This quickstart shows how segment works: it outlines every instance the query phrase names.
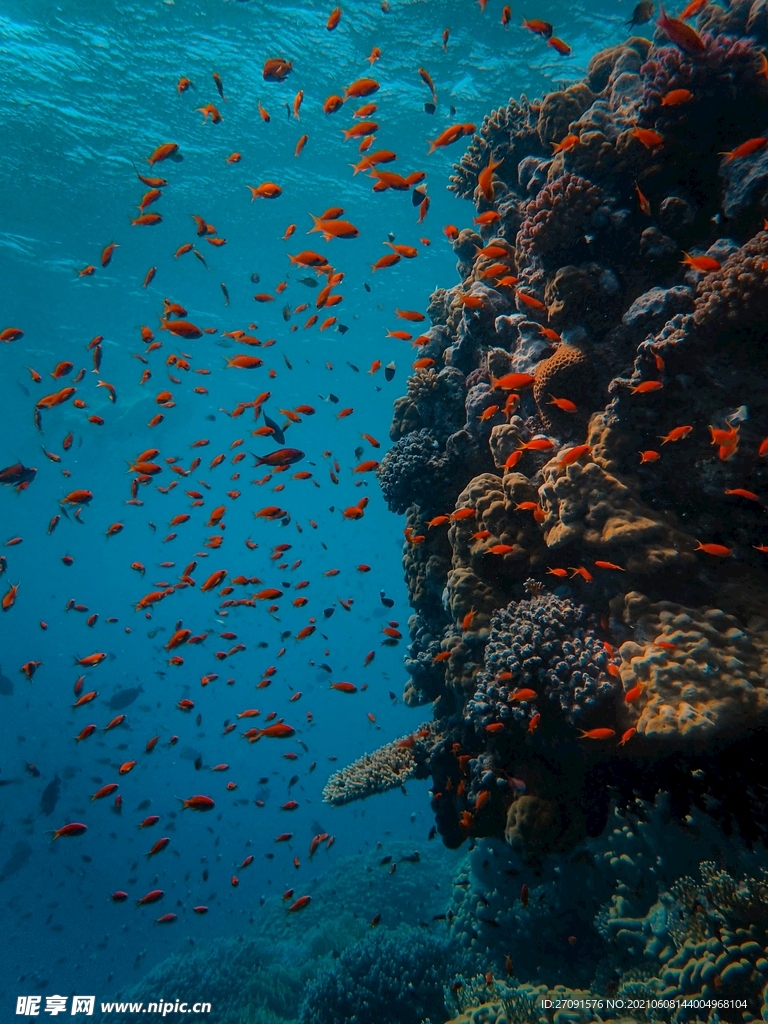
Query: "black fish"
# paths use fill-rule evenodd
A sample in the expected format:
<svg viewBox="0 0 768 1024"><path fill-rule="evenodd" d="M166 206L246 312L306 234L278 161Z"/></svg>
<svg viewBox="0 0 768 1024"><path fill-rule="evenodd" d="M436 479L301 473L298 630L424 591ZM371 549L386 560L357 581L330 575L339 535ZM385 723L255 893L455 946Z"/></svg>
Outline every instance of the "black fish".
<svg viewBox="0 0 768 1024"><path fill-rule="evenodd" d="M336 330L343 335L350 329L345 325L340 323L336 325Z"/></svg>
<svg viewBox="0 0 768 1024"><path fill-rule="evenodd" d="M384 372L386 381L391 382L394 378L396 371L396 366L394 362L390 362L385 368Z"/></svg>
<svg viewBox="0 0 768 1024"><path fill-rule="evenodd" d="M51 782L47 785L42 794L40 803L42 813L49 817L57 805L60 795L61 785L61 781L57 773Z"/></svg>
<svg viewBox="0 0 768 1024"><path fill-rule="evenodd" d="M331 607L323 610L324 618L328 619L333 615L335 611L335 607Z"/></svg>
<svg viewBox="0 0 768 1024"><path fill-rule="evenodd" d="M387 597L386 597L384 592L380 590L380 598L381 602L385 607L390 608L394 606L395 600Z"/></svg>
<svg viewBox="0 0 768 1024"><path fill-rule="evenodd" d="M635 7L631 19L625 24L631 28L637 25L645 24L653 18L654 10L654 5L653 0L641 0Z"/></svg>
<svg viewBox="0 0 768 1024"><path fill-rule="evenodd" d="M437 833L437 828L433 825L430 829L428 836L428 840L430 840L430 841L434 839Z"/></svg>
<svg viewBox="0 0 768 1024"><path fill-rule="evenodd" d="M334 673L333 672L332 668L328 665L324 663L322 663L317 667L329 673L330 674Z"/></svg>
<svg viewBox="0 0 768 1024"><path fill-rule="evenodd" d="M428 101L424 103L424 109L426 113L432 115L436 112L436 107L434 103Z"/></svg>
<svg viewBox="0 0 768 1024"><path fill-rule="evenodd" d="M417 208L427 196L425 184L413 189L412 196L412 205Z"/></svg>
<svg viewBox="0 0 768 1024"><path fill-rule="evenodd" d="M32 852L32 848L30 844L24 841L20 841L15 844L9 857L0 869L0 882L4 881L9 876L20 870L26 862L30 859Z"/></svg>
<svg viewBox="0 0 768 1024"><path fill-rule="evenodd" d="M24 483L31 483L35 478L37 469L24 467L21 462L18 462L0 471L0 483L10 485L18 485Z"/></svg>
<svg viewBox="0 0 768 1024"><path fill-rule="evenodd" d="M14 686L13 682L2 674L0 669L0 695L9 696L13 694L14 690Z"/></svg>
<svg viewBox="0 0 768 1024"><path fill-rule="evenodd" d="M127 707L134 702L143 691L142 685L138 687L127 688L118 690L109 700L107 706L112 710L121 710Z"/></svg>
<svg viewBox="0 0 768 1024"><path fill-rule="evenodd" d="M194 762L194 766L196 770L201 770L203 763L202 755L198 754L198 755Z"/></svg>
<svg viewBox="0 0 768 1024"><path fill-rule="evenodd" d="M254 272L250 275L250 279L252 283L257 284L260 282L260 276L259 274Z"/></svg>
<svg viewBox="0 0 768 1024"><path fill-rule="evenodd" d="M223 281L220 285L225 301L225 306L229 306L230 303L228 289Z"/></svg>
<svg viewBox="0 0 768 1024"><path fill-rule="evenodd" d="M397 702L397 697L395 693L392 690L388 691L389 698L393 701Z"/></svg>
<svg viewBox="0 0 768 1024"><path fill-rule="evenodd" d="M364 282L364 287L366 291L366 292L370 293L371 291L370 285L366 282L365 284Z"/></svg>
<svg viewBox="0 0 768 1024"><path fill-rule="evenodd" d="M301 283L308 287L313 288L317 288L317 280L313 278L309 277L305 277L298 279L300 284Z"/></svg>
<svg viewBox="0 0 768 1024"><path fill-rule="evenodd" d="M416 863L420 862L420 856L417 850L412 853L412 854L404 856L400 858L400 862L407 862Z"/></svg>
<svg viewBox="0 0 768 1024"><path fill-rule="evenodd" d="M380 865L384 865L388 864L393 860L392 855L388 855L386 856L379 861Z"/></svg>
<svg viewBox="0 0 768 1024"><path fill-rule="evenodd" d="M289 781L288 786L289 791L292 787L294 785L299 782L299 776L297 775L293 775Z"/></svg>
<svg viewBox="0 0 768 1024"><path fill-rule="evenodd" d="M281 427L274 420L267 416L266 412L264 410L263 415L264 422L266 426L272 429L273 433L273 437L276 442L281 445L285 445L285 436Z"/></svg>
<svg viewBox="0 0 768 1024"><path fill-rule="evenodd" d="M291 309L290 305L286 304L283 308L282 313L283 318L285 322L289 321L291 317Z"/></svg>

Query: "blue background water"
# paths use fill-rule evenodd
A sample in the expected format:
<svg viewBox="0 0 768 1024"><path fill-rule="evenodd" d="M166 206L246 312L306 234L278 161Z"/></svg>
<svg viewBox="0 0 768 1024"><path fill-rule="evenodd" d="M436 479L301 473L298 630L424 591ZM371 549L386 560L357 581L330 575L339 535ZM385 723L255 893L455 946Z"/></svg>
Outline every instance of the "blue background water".
<svg viewBox="0 0 768 1024"><path fill-rule="evenodd" d="M430 711L410 712L401 703L404 647L381 647L381 629L392 618L406 634L408 611L400 564L403 521L387 512L372 476L353 476L358 444L369 459L385 451L393 398L402 392L413 350L384 333L409 326L394 317L394 307L425 311L432 289L455 283L454 256L441 228L469 223L473 210L445 190L462 143L426 157L427 141L453 122L474 121L520 92L534 95L582 76L591 53L623 38L632 7L618 2L517 6L508 31L499 24L501 3L392 1L387 14L375 3L346 3L336 32L324 28L331 5L189 0L138 3L4 0L0 8L0 137L3 141L0 327L21 326L24 338L1 348L4 414L0 461L38 467L30 489L0 493L0 543L17 536L2 584L21 583L16 604L1 620L0 663L15 692L0 696L0 780L15 780L0 790L0 1002L10 1008L20 991L96 991L102 999L191 936L235 934L289 886L301 892L340 857L389 838L423 844L431 823L425 784L333 811L320 803L321 788L332 770L416 726ZM324 97L369 74L382 84L375 97L381 129L373 148L394 148L400 173L425 169L432 206L423 226L406 193L371 194L369 179L348 167L360 154L339 130L352 124L349 104L332 117L322 113ZM198 561L197 583L217 567L263 579L265 587L308 578L308 606L294 610L289 589L273 617L263 604L217 616L217 596L186 588L164 600L148 619L133 606L159 580L173 581L215 530L203 526L211 508L227 504L225 543ZM242 450L269 451L272 445L250 435L252 415L235 420L221 412L264 391L271 390L268 412L310 403L318 413L289 429L286 442L304 450L320 488L285 474L254 488L250 458L231 466L231 441L244 437ZM331 310L350 331L288 330L282 305L312 304L292 321L303 325L318 294L297 281L312 272L290 267L286 255L315 247L345 274L342 305ZM201 468L167 495L142 487L143 507L131 507L126 461L152 445L186 465L200 453ZM164 347L148 357L153 379L142 387L140 324L156 329L164 295L186 306L191 321L219 332L187 343L158 332ZM298 729L296 740L248 745L235 732L222 738L222 722L253 706L282 715ZM59 386L47 374L64 358L89 371L77 390L87 410L67 404L44 414L42 436L32 423L34 402ZM244 350L220 336L254 321L260 338L277 338L259 371L224 370L224 357ZM168 178L157 228L128 226L143 192L131 165ZM354 242L307 236L310 217L333 205L341 205L361 233ZM190 254L174 261L177 246L194 240L193 212L215 225L226 246L204 248L209 272ZM74 654L110 654L85 680L101 696L73 712ZM574 49L565 61L520 26L521 15L547 18ZM180 649L185 665L169 668L164 648L178 618L196 633L215 630L203 645ZM63 494L77 487L94 491L82 523L63 517L52 536L45 532ZM370 275L389 232L420 249L418 258ZM184 491L202 476L213 488L172 542L164 543L170 517L190 510ZM89 797L134 756L139 764L120 781L122 815ZM118 688L143 686L119 730L101 732L114 713L105 704ZM211 376L182 373L180 386L167 385L164 358L184 351ZM165 890L164 902L142 910L109 902L110 892L125 888L133 900L156 886ZM101 378L116 386L117 405L95 383L87 342L104 334ZM262 81L262 63L275 55L294 61L294 72L281 86ZM203 792L216 798L212 815L178 814L177 797ZM222 629L235 631L248 650L222 663L213 658ZM297 631L317 615L318 631L276 660L282 630ZM149 168L144 160L159 143L177 141L185 160ZM290 527L255 519L252 511L277 501L291 512ZM269 179L283 186L279 200L250 202L246 187ZM81 819L87 835L49 845L45 831ZM156 392L170 386L177 404L150 430ZM51 816L40 814L40 794L57 773L61 796ZM335 848L307 860L308 841L320 830L336 835ZM440 99L434 117L423 111L430 94L416 72L428 68ZM398 364L394 382L364 373L374 359ZM339 509L370 496L364 519L343 522ZM280 571L268 555L277 543L291 543L284 560L301 568ZM210 101L220 107L222 124L203 124L195 109ZM95 628L65 606L70 597L100 615ZM351 697L327 689L331 679L369 685ZM289 288L268 306L251 299L285 280ZM109 268L101 270L99 253L110 240L120 243ZM287 113L297 89L305 91L300 123ZM148 863L143 854L165 834L171 846ZM172 929L154 928L154 918L172 910L180 915ZM253 691L267 665L278 667L270 688ZM18 670L29 659L43 662L31 684ZM101 731L78 746L72 739L90 721ZM331 484L326 450L340 461L340 483ZM137 832L137 823L150 812L162 817L153 829ZM361 441L362 430L383 441L378 454ZM196 701L191 715L174 709L182 696ZM211 72L221 74L228 103L217 95ZM375 44L383 53L371 72L365 59ZM177 96L179 76L191 78L196 88ZM290 814L277 808L292 795L301 806ZM218 670L219 680L201 689L200 676ZM295 833L293 844L273 844L283 830ZM150 265L158 274L146 291L141 284ZM189 750L202 753L205 766L196 772ZM103 536L114 521L126 526L117 537ZM271 112L269 125L258 118L257 100ZM304 132L310 139L298 159L293 150ZM161 741L149 757L144 743L157 733ZM80 279L76 271L93 262L98 272ZM206 918L190 913L198 902L211 907ZM129 567L137 559L148 567L143 579ZM396 600L391 610L380 604L380 589ZM207 464L221 452L228 460L210 472ZM287 243L280 238L292 221L299 229ZM40 450L41 443L63 460L55 465ZM256 861L241 873L236 868L249 852ZM446 53L439 40L445 27L452 31ZM39 766L38 779L25 772L25 760ZM75 444L65 453L61 441L72 430ZM218 762L230 763L228 773L209 773ZM103 428L86 422L90 414L104 416ZM36 386L25 365L44 375ZM349 614L336 602L352 597Z"/></svg>

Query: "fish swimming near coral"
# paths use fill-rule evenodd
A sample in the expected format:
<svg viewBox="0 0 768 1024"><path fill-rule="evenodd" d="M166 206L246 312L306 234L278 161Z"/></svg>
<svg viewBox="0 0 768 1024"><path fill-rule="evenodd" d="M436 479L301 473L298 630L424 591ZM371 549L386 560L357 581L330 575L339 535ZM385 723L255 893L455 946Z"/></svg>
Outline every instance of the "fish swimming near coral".
<svg viewBox="0 0 768 1024"><path fill-rule="evenodd" d="M641 0L636 5L630 19L626 24L630 28L640 25L645 24L651 20L654 14L655 7L653 0Z"/></svg>

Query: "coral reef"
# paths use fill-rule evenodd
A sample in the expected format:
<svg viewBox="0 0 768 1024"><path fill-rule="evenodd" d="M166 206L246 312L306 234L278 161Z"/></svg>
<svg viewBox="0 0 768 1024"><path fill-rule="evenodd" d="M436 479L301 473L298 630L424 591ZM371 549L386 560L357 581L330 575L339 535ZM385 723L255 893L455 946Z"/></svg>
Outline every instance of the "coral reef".
<svg viewBox="0 0 768 1024"><path fill-rule="evenodd" d="M659 27L653 42L635 36L592 57L585 78L537 100L517 99L488 115L454 171L450 187L485 216L453 240L460 283L433 293L422 353L435 363L415 373L395 407L392 448L382 461L378 477L389 508L408 517L403 562L411 603L408 704L431 703L435 720L418 774L432 776L432 806L444 843L455 848L470 838L495 837L536 867L603 832L614 804L627 816L667 792L671 817L683 822L694 806L751 842L768 839L763 786L768 697L768 536L763 495L768 491L768 348L764 345L768 269L768 81L762 48L768 40L765 0L733 0L725 7L706 3L698 14L695 43L679 46ZM358 768L362 792L379 770L374 761Z"/></svg>
<svg viewBox="0 0 768 1024"><path fill-rule="evenodd" d="M444 980L454 972L470 969L470 957L457 952L446 940L414 927L402 925L396 929L373 932L344 951L331 969L321 972L309 986L298 1018L298 1024L339 1024L343 1021L354 1021L358 1024L419 1024L428 1014L442 1019Z"/></svg>

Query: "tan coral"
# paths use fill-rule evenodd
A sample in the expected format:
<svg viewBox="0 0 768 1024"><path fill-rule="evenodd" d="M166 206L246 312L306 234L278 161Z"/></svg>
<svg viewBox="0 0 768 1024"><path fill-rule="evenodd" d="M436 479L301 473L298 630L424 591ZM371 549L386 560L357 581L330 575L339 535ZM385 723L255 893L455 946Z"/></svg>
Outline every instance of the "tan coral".
<svg viewBox="0 0 768 1024"><path fill-rule="evenodd" d="M412 506L407 512L406 526L411 529L416 536L424 536L425 540L417 544L405 543L403 551L403 567L411 606L428 618L433 618L436 613L436 606L440 606L445 578L451 564L451 548L447 540L444 526L430 529L423 521L416 507Z"/></svg>
<svg viewBox="0 0 768 1024"><path fill-rule="evenodd" d="M536 489L525 476L519 473L509 473L503 478L487 473L474 477L460 497L459 503L477 510L474 518L456 522L450 527L449 536L453 551L452 571L449 575L449 598L454 619L460 623L467 597L458 601L459 591L457 584L460 579L463 590L468 582L464 574L469 571L474 579L481 582L487 598L480 604L474 600L475 609L487 613L489 602L493 609L507 602L506 594L511 580L523 581L541 566L546 555L539 528L529 510L524 511L516 509L517 504L537 500ZM513 550L500 554L490 552L499 545L508 546ZM476 539L472 534L488 531L488 538ZM475 617L485 625L484 616Z"/></svg>
<svg viewBox="0 0 768 1024"><path fill-rule="evenodd" d="M567 344L561 344L553 355L537 364L534 373L533 395L542 421L548 430L570 429L575 422L584 421L585 405L594 394L594 377L589 357L581 348ZM575 403L581 413L571 414L561 411L551 403L551 396L568 399Z"/></svg>
<svg viewBox="0 0 768 1024"><path fill-rule="evenodd" d="M489 439L489 447L497 469L503 469L509 456L520 447L521 442L526 439L528 433L525 429L523 419L517 415L506 424L501 424L493 427Z"/></svg>
<svg viewBox="0 0 768 1024"><path fill-rule="evenodd" d="M539 497L546 516L543 526L546 543L551 550L578 544L594 557L604 560L618 562L627 570L642 573L655 572L672 565L681 566L694 563L694 540L677 528L669 515L644 505L629 486L594 461L580 461L564 467L556 457L546 465L542 472L544 481L539 490Z"/></svg>
<svg viewBox="0 0 768 1024"><path fill-rule="evenodd" d="M624 622L635 630L638 640L625 642L620 649L622 661L619 669L625 693L639 686L642 692L636 701L623 703L624 727L636 727L639 737L669 746L689 749L692 744L738 735L765 722L768 717L768 631L751 631L742 627L734 617L716 608L689 608L666 601L653 603L641 593L631 592L625 596L621 611ZM654 644L658 641L674 644L674 649L667 649Z"/></svg>
<svg viewBox="0 0 768 1024"><path fill-rule="evenodd" d="M323 801L333 805L340 805L400 787L410 780L419 776L421 768L435 742L437 734L434 723L425 723L413 734L388 743L371 754L365 754L350 765L332 774L323 790Z"/></svg>
<svg viewBox="0 0 768 1024"><path fill-rule="evenodd" d="M593 333L603 334L608 327L613 326L619 309L620 297L618 290L606 289L606 268L596 263L586 263L578 266L568 265L560 267L546 285L544 299L548 309L550 325L555 328L581 326Z"/></svg>
<svg viewBox="0 0 768 1024"><path fill-rule="evenodd" d="M535 863L548 854L567 851L586 837L586 822L577 809L529 793L517 798L509 807L505 831L506 842L519 852L527 863Z"/></svg>
<svg viewBox="0 0 768 1024"><path fill-rule="evenodd" d="M561 141L567 133L570 122L577 120L596 98L589 88L581 81L562 91L547 94L541 102L537 125L538 135L543 145L548 148L552 143Z"/></svg>

